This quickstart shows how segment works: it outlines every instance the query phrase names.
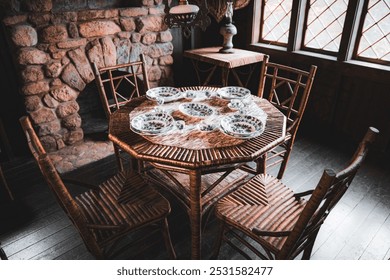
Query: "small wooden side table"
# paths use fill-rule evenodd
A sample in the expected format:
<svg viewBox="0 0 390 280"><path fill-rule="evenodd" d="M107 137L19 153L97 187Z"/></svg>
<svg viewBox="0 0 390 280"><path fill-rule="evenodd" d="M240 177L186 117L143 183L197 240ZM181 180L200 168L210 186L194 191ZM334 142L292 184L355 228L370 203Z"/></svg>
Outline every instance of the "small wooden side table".
<svg viewBox="0 0 390 280"><path fill-rule="evenodd" d="M253 73L253 71L257 64L263 61L264 54L257 52L233 48L234 53L219 53L220 47L210 47L204 48L190 50L186 50L183 55L185 57L190 59L194 67L198 80L199 85L208 85L215 73L217 68L221 67L221 82L222 86L227 86L229 81L228 80L230 72L231 72L239 86L246 87L248 84ZM248 66L249 70L246 73L244 82L238 72L238 68L243 66ZM202 82L201 72L207 75L204 81ZM208 65L206 69L202 69L202 64L204 68L204 64Z"/></svg>

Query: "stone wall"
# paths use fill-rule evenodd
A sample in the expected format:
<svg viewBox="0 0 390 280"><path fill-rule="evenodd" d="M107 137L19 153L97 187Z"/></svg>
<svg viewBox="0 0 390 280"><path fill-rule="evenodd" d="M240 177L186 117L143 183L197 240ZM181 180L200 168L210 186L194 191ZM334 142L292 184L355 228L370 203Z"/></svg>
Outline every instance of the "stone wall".
<svg viewBox="0 0 390 280"><path fill-rule="evenodd" d="M147 67L151 87L172 84L172 55L173 49L171 33L163 23L164 7L161 0L143 0L139 7L53 12L50 0L35 0L41 6L28 13L22 13L4 18L3 22L8 32L10 45L20 74L20 91L24 98L26 111L31 117L36 126L40 139L48 151L54 151L82 140L84 136L81 126L81 120L77 98L87 84L94 81L94 75L90 65L94 61L100 66L108 66L138 60L140 53L144 53L147 61Z"/></svg>

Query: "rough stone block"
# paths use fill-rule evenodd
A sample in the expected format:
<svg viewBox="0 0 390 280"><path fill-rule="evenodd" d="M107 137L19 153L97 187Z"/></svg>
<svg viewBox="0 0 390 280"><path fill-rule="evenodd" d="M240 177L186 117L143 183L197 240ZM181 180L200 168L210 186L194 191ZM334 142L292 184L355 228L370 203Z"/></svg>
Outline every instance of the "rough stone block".
<svg viewBox="0 0 390 280"><path fill-rule="evenodd" d="M87 52L89 59L91 63L96 63L99 69L100 68L105 66L104 60L102 47L99 42L98 43L93 45Z"/></svg>
<svg viewBox="0 0 390 280"><path fill-rule="evenodd" d="M39 96L33 95L35 96L27 96L24 101L25 106L27 111L35 111L42 107L42 105L41 100Z"/></svg>
<svg viewBox="0 0 390 280"><path fill-rule="evenodd" d="M61 74L62 68L62 64L59 62L54 62L47 64L45 67L45 73L47 77L53 78L57 78Z"/></svg>
<svg viewBox="0 0 390 280"><path fill-rule="evenodd" d="M59 102L53 98L50 94L45 94L42 100L43 100L43 101L47 108L48 107L54 109L59 105Z"/></svg>
<svg viewBox="0 0 390 280"><path fill-rule="evenodd" d="M70 57L83 80L87 83L88 83L93 80L94 80L94 75L89 61L86 56L84 49L80 48L77 49L73 50L72 50L68 52L69 57Z"/></svg>
<svg viewBox="0 0 390 280"><path fill-rule="evenodd" d="M70 38L78 38L79 36L78 28L76 24L77 23L72 22L68 24L68 30Z"/></svg>
<svg viewBox="0 0 390 280"><path fill-rule="evenodd" d="M44 80L42 81L35 82L29 83L27 84L22 87L22 93L25 95L36 95L45 92L49 91L49 82Z"/></svg>
<svg viewBox="0 0 390 280"><path fill-rule="evenodd" d="M67 102L61 103L59 104L56 110L57 115L59 118L63 118L69 116L78 112L79 108L79 107L78 103L74 101L69 101L71 102Z"/></svg>
<svg viewBox="0 0 390 280"><path fill-rule="evenodd" d="M26 25L18 25L13 28L12 29L11 34L11 38L13 42L16 46L33 46L37 44L38 40L38 36L36 31L32 26Z"/></svg>
<svg viewBox="0 0 390 280"><path fill-rule="evenodd" d="M71 63L69 63L64 69L62 73L61 78L64 82L73 88L77 89L80 91L84 89L86 84L80 76L74 65Z"/></svg>
<svg viewBox="0 0 390 280"><path fill-rule="evenodd" d="M171 32L168 30L160 32L158 37L158 41L163 43L166 42L171 42L173 38Z"/></svg>
<svg viewBox="0 0 390 280"><path fill-rule="evenodd" d="M112 21L107 21L101 20L103 21L93 21L82 23L79 26L79 31L80 35L87 38L94 37L101 37L109 35L112 35L121 31L120 27L114 22Z"/></svg>
<svg viewBox="0 0 390 280"><path fill-rule="evenodd" d="M121 64L129 62L130 57L130 53L131 43L129 39L125 39L119 40L119 39L115 41L117 56L117 64Z"/></svg>
<svg viewBox="0 0 390 280"><path fill-rule="evenodd" d="M81 127L82 120L79 114L72 114L62 119L63 126L68 129L71 130L76 130L76 129Z"/></svg>
<svg viewBox="0 0 390 280"><path fill-rule="evenodd" d="M136 29L136 25L134 19L135 18L122 18L120 19L120 23L121 25L123 30L128 31L134 31Z"/></svg>
<svg viewBox="0 0 390 280"><path fill-rule="evenodd" d="M54 43L66 41L68 38L68 34L67 29L65 25L52 25L42 29L41 34L42 42L49 43Z"/></svg>
<svg viewBox="0 0 390 280"><path fill-rule="evenodd" d="M38 124L45 123L53 121L57 119L56 115L53 110L45 107L43 107L38 110L34 111L30 113L31 118L35 124Z"/></svg>
<svg viewBox="0 0 390 280"><path fill-rule="evenodd" d="M61 49L70 49L77 48L83 46L84 46L87 44L87 40L84 38L80 38L78 39L68 40L66 41L57 43L57 47Z"/></svg>
<svg viewBox="0 0 390 280"><path fill-rule="evenodd" d="M133 33L131 37L131 41L134 43L139 43L141 41L142 35L139 33Z"/></svg>
<svg viewBox="0 0 390 280"><path fill-rule="evenodd" d="M54 134L58 133L61 129L61 125L59 120L54 120L54 121L46 123L39 124L38 135L42 136Z"/></svg>
<svg viewBox="0 0 390 280"><path fill-rule="evenodd" d="M150 45L155 43L157 38L157 34L155 33L148 33L144 35L142 39L142 43L146 45Z"/></svg>
<svg viewBox="0 0 390 280"><path fill-rule="evenodd" d="M81 21L87 21L97 19L104 19L105 17L105 11L103 10L85 10L83 11L79 11L78 14L78 20Z"/></svg>
<svg viewBox="0 0 390 280"><path fill-rule="evenodd" d="M77 129L69 131L64 135L64 142L68 145L72 145L82 140L84 136L83 131L81 128L77 128Z"/></svg>
<svg viewBox="0 0 390 280"><path fill-rule="evenodd" d="M61 102L71 101L76 99L77 98L79 93L70 87L64 84L63 83L62 85L52 88L50 92L53 97L57 100Z"/></svg>
<svg viewBox="0 0 390 280"><path fill-rule="evenodd" d="M157 44L149 46L146 54L153 58L157 58L163 56L172 54L173 50L173 45L170 43L164 43L160 44Z"/></svg>
<svg viewBox="0 0 390 280"><path fill-rule="evenodd" d="M135 21L136 25L136 30L140 33L155 32L159 32L164 29L165 25L163 21L163 17L161 16L151 15L153 16L146 16L141 18L137 18Z"/></svg>
<svg viewBox="0 0 390 280"><path fill-rule="evenodd" d="M26 48L22 48L19 53L18 58L17 60L19 64L23 65L34 64L45 64L47 63L49 59L49 55L46 53L42 51L35 48L27 47Z"/></svg>
<svg viewBox="0 0 390 280"><path fill-rule="evenodd" d="M57 142L56 138L51 135L46 135L48 136L44 136L40 137L40 140L46 152L52 152L57 150L58 148Z"/></svg>
<svg viewBox="0 0 390 280"><path fill-rule="evenodd" d="M104 61L106 66L111 66L116 65L117 58L116 55L116 48L111 38L109 37L105 37L101 39L101 43L102 47Z"/></svg>
<svg viewBox="0 0 390 280"><path fill-rule="evenodd" d="M125 17L137 17L144 16L148 15L148 9L143 7L131 7L133 8L129 8L121 9L119 12L120 16Z"/></svg>
<svg viewBox="0 0 390 280"><path fill-rule="evenodd" d="M163 56L159 58L159 65L172 65L174 62L173 57L170 55L166 55L168 56Z"/></svg>
<svg viewBox="0 0 390 280"><path fill-rule="evenodd" d="M162 72L159 66L150 66L148 70L148 79L151 81L157 81L161 79Z"/></svg>
<svg viewBox="0 0 390 280"><path fill-rule="evenodd" d="M41 80L44 78L44 74L41 66L34 65L30 66L31 65L27 66L21 71L21 76L23 81L26 82L33 82Z"/></svg>

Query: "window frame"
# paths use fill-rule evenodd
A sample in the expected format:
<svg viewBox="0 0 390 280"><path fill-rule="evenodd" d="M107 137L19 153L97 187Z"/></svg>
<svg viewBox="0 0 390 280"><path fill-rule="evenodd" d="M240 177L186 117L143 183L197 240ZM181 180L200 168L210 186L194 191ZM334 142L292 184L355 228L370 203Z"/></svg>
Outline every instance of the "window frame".
<svg viewBox="0 0 390 280"><path fill-rule="evenodd" d="M304 39L309 9L309 0L293 0L287 47L283 44L277 44L277 42L270 42L261 39L261 35L263 22L263 5L266 0L255 0L253 6L253 13L252 30L251 45L265 47L283 50L290 52L301 52L310 55L321 57L325 56L332 60L336 60L342 62L352 62L355 64L373 64L374 69L382 66L390 66L390 61L361 57L357 55L359 44L361 39L364 22L367 12L369 0L349 0L348 4L338 52L334 52L315 48L304 47ZM261 21L254 20L260 17Z"/></svg>

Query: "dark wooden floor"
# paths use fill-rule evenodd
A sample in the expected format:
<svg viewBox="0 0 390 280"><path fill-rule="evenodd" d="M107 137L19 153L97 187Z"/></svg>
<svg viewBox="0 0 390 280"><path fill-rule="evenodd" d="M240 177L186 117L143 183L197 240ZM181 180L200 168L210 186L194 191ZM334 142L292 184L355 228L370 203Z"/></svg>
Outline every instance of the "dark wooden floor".
<svg viewBox="0 0 390 280"><path fill-rule="evenodd" d="M0 241L4 250L10 259L93 259L67 217L62 211L49 191L33 161L28 158L8 163L3 166L9 184L13 189L17 198L17 202L10 204L3 200L1 206ZM356 177L352 186L330 215L321 230L314 247L312 258L324 260L335 259L390 259L390 167L379 153L372 152ZM317 140L302 137L297 140L283 181L292 188L300 191L314 187L324 168L340 169L349 159L354 147L335 147ZM172 211L169 220L172 239L179 259L188 259L190 255L189 225L185 212L171 199ZM118 258L124 259L163 259L167 258L160 236L157 235L138 248L132 248ZM92 177L96 183L117 171L113 156L92 164L93 169L89 166L73 172L72 176L84 178ZM217 226L212 217L203 234L203 257L207 259L211 252ZM223 246L219 259L242 259L227 246Z"/></svg>

